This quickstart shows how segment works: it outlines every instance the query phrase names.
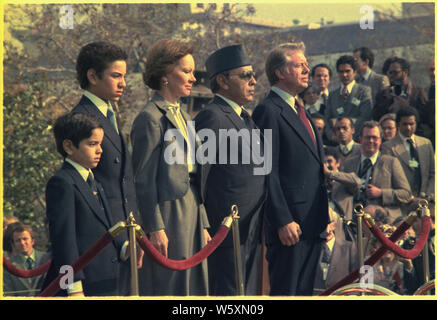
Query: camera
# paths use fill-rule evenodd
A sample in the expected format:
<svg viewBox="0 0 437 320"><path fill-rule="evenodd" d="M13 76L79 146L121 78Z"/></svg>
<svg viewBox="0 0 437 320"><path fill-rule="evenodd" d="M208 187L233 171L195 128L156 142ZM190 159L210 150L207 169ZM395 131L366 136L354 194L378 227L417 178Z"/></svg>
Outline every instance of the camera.
<svg viewBox="0 0 437 320"><path fill-rule="evenodd" d="M395 82L394 86L392 88L391 95L395 97L396 96L402 97L403 98L407 98L408 96L406 92L403 89L402 83L398 82Z"/></svg>
<svg viewBox="0 0 437 320"><path fill-rule="evenodd" d="M411 236L409 237L403 241L402 247L407 250L411 250L415 246L416 242L416 238Z"/></svg>

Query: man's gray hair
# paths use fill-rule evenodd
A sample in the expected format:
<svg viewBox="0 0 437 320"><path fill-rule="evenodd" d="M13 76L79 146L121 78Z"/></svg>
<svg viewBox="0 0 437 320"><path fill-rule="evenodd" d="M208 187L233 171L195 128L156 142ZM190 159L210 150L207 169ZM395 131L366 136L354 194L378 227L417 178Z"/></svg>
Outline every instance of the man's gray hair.
<svg viewBox="0 0 437 320"><path fill-rule="evenodd" d="M290 51L301 51L305 54L305 46L303 42L298 42L296 43L284 43L273 49L269 54L266 61L265 67L265 71L268 79L271 86L277 83L279 80L275 73L275 70L284 68L286 63L285 54Z"/></svg>

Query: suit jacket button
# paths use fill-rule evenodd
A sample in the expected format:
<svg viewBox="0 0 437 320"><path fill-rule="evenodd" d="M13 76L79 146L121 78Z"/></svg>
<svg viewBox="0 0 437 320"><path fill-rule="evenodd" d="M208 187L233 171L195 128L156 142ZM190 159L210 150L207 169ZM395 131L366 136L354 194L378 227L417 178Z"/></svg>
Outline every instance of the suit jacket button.
<svg viewBox="0 0 437 320"><path fill-rule="evenodd" d="M120 164L120 160L117 156L114 161L114 162L118 164L119 162Z"/></svg>
<svg viewBox="0 0 437 320"><path fill-rule="evenodd" d="M128 203L128 199L126 198L124 198L125 203L127 204Z"/></svg>
<svg viewBox="0 0 437 320"><path fill-rule="evenodd" d="M111 261L112 263L116 263L118 259L117 258L113 258Z"/></svg>

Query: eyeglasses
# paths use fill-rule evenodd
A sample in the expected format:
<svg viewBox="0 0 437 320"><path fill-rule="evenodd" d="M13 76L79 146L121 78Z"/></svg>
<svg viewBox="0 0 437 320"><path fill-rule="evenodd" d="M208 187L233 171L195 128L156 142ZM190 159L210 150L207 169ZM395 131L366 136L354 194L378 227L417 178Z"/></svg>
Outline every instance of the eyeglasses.
<svg viewBox="0 0 437 320"><path fill-rule="evenodd" d="M254 71L248 70L242 73L236 74L229 74L229 76L237 76L242 79L248 81L249 81L253 78L252 77L256 79L256 75Z"/></svg>
<svg viewBox="0 0 437 320"><path fill-rule="evenodd" d="M389 75L396 75L402 72L402 70L391 70L386 73Z"/></svg>

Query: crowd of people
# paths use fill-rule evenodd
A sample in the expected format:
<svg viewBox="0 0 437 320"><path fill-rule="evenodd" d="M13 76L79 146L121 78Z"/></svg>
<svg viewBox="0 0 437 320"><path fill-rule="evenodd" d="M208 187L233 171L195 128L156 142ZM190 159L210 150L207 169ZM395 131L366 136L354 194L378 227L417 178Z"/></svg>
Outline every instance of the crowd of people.
<svg viewBox="0 0 437 320"><path fill-rule="evenodd" d="M206 61L206 70L214 97L194 119L180 106L180 98L189 96L196 81L193 49L188 42L162 38L150 48L143 78L145 84L155 92L134 121L131 129L132 155L120 128L117 115L117 103L126 87L126 52L109 42L94 42L82 47L77 60L77 78L84 93L77 106L56 120L54 133L57 149L65 161L60 169L47 183L46 200L50 239L50 254L44 254L34 249L33 230L19 222L10 223L4 231L4 255L18 268L31 269L51 259L50 269L45 276L22 280L4 271L4 291L6 295L35 295L50 284L58 275L62 266L70 265L118 221L125 221L131 212L154 247L166 258L178 260L188 259L209 242L234 204L238 205L242 270L246 296L259 294L256 284L261 267L260 248L265 244L270 296L311 296L321 292L358 267L354 208L358 203L376 220L381 229L389 235L422 197L428 199L434 220L434 62L429 65L431 84L428 94L409 79L410 64L401 57L391 57L385 61L382 75L373 71L374 55L370 49L362 47L337 59L336 70L341 84L339 88L329 88L333 73L327 64L321 63L310 69L306 58L304 43L285 43L271 50L266 59L265 70L271 89L252 112L244 107L254 100L257 84L251 61L243 45L226 46L212 53ZM195 267L179 272L158 265L151 259L143 259L144 252L138 248L139 287L141 296L229 296L237 294L233 240L231 232L211 255ZM124 233L118 237L74 277L73 283L56 294L63 296L125 296L130 294L129 241ZM425 281L420 257L412 260L398 258L389 251L374 268L375 282L400 294L411 294ZM399 242L400 247L411 248L422 228L414 225ZM431 279L434 278L434 222L429 237ZM368 233L366 234L366 257L379 246ZM233 132L251 131L248 139L234 139ZM199 161L199 154L206 146L207 152L209 161Z"/></svg>
<svg viewBox="0 0 437 320"><path fill-rule="evenodd" d="M330 209L341 223L342 227L335 230L342 233L341 240L356 241L351 230L355 218L353 211L356 204L363 204L365 212L372 215L388 237L407 214L413 209L417 199L428 198L433 211L435 174L434 159L434 131L433 114L435 106L434 97L434 60L428 64L428 74L431 81L427 96L424 89L413 84L409 78L410 64L405 59L398 57L390 57L384 63L382 75L372 70L374 59L372 51L365 47L354 49L353 55L340 57L337 61L336 67L341 86L329 94L326 89L332 76L332 70L325 64L316 65L312 70L312 85L308 86L300 95L322 137L325 149L325 172L327 180ZM411 260L399 258L389 251L374 267L375 283L402 294L412 294L424 282L423 267L417 265L421 257ZM410 248L415 244L416 238L421 232L420 228L415 227L409 230L398 245ZM338 261L332 258L333 269L344 268L350 271L356 267L356 251L351 263L348 259ZM334 280L326 278L325 286L319 281L317 290L325 289L342 278L346 272L341 272ZM370 255L378 246L376 239L368 237L368 250L366 254ZM430 249L431 261L430 268L431 278L434 278L434 249ZM430 247L434 247L434 224L429 236ZM320 84L320 74L324 74L325 82Z"/></svg>

